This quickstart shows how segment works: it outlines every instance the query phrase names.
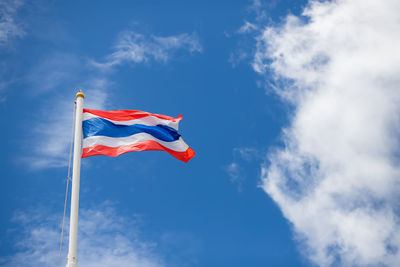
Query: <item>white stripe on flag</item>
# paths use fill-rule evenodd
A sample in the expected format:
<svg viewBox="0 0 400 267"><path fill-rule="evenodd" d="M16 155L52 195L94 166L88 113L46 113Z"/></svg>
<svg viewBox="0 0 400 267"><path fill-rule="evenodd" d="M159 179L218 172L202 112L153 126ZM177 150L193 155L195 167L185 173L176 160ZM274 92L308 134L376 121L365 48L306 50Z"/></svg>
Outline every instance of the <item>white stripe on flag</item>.
<svg viewBox="0 0 400 267"><path fill-rule="evenodd" d="M101 118L109 121L117 125L127 125L140 124L148 126L165 125L170 127L176 130L178 130L179 124L179 122L175 122L168 120L161 119L153 116L149 116L138 119L131 120L125 121L118 121L105 118L86 112L84 112L83 115L83 121L88 120L92 118Z"/></svg>
<svg viewBox="0 0 400 267"><path fill-rule="evenodd" d="M125 145L128 145L144 141L152 140L157 142L165 147L178 152L183 152L187 150L188 146L181 137L177 141L168 142L162 141L146 133L140 133L130 136L126 137L122 137L114 138L116 137L98 136L92 136L88 137L83 140L83 148L85 148L97 145L103 145L109 147L117 147Z"/></svg>

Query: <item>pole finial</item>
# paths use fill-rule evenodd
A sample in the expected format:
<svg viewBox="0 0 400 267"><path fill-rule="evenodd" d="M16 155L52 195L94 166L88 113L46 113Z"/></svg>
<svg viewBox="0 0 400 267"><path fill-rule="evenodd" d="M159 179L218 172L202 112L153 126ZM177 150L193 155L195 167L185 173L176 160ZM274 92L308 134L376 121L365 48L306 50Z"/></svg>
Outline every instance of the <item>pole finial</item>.
<svg viewBox="0 0 400 267"><path fill-rule="evenodd" d="M76 94L76 98L80 97L84 98L85 96L81 90L78 90L80 91Z"/></svg>

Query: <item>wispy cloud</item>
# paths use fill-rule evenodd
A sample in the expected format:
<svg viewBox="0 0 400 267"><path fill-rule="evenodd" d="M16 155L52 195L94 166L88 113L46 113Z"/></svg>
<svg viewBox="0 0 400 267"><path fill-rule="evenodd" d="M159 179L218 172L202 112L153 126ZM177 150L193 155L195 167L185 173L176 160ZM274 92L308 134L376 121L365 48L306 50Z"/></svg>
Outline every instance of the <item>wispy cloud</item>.
<svg viewBox="0 0 400 267"><path fill-rule="evenodd" d="M268 162L262 168L263 188L280 207L285 217L292 223L297 236L304 246L304 254L312 261L320 266L338 265L343 266L396 266L400 260L400 221L398 205L400 188L399 180L400 174L399 158L400 110L400 55L398 51L400 44L400 2L396 0L371 1L359 0L343 0L339 1L310 1L301 18L290 14L282 27L267 27L257 39L257 50L253 63L254 71L274 78L274 90L286 101L294 105L295 109L290 126L283 131L285 145L268 155Z"/></svg>
<svg viewBox="0 0 400 267"><path fill-rule="evenodd" d="M166 62L179 50L187 51L191 53L202 51L202 47L196 34L186 34L188 33L164 37L152 35L146 35L131 31L126 31L121 34L114 48L114 52L106 57L105 61L101 62L92 61L93 65L102 69L108 69L114 66L124 63L142 63L152 60L160 62Z"/></svg>
<svg viewBox="0 0 400 267"><path fill-rule="evenodd" d="M52 103L47 105L47 110L42 112L42 119L39 121L34 129L35 138L37 138L37 145L32 152L34 155L26 159L30 164L33 169L38 169L60 167L68 166L69 143L70 143L73 125L74 104L74 95L71 93L71 99L59 98L61 99L55 99ZM107 95L105 92L98 89L88 89L84 92L92 97L85 105L88 108L94 108L103 109L105 106L105 102Z"/></svg>
<svg viewBox="0 0 400 267"><path fill-rule="evenodd" d="M237 32L242 34L244 33L248 33L254 31L258 29L258 25L247 21L245 21L245 23L241 26Z"/></svg>
<svg viewBox="0 0 400 267"><path fill-rule="evenodd" d="M129 218L118 215L113 207L107 203L90 209L81 209L80 214L78 244L78 257L79 265L91 267L99 266L120 267L156 267L165 266L162 260L155 252L156 244L149 242L144 242L139 239L138 235L139 231L134 218ZM17 252L13 255L0 259L0 265L6 267L25 266L40 267L56 266L58 259L59 237L60 237L59 218L53 215L50 215L41 209L35 209L34 211L17 213L14 217L15 223L21 226L24 230L16 244ZM62 267L66 264L65 260L67 253L67 245L64 246ZM68 233L64 236L68 237Z"/></svg>
<svg viewBox="0 0 400 267"><path fill-rule="evenodd" d="M241 158L247 161L250 161L260 156L260 152L254 147L237 147L233 149L234 154L238 154Z"/></svg>
<svg viewBox="0 0 400 267"><path fill-rule="evenodd" d="M231 182L237 185L237 188L240 193L243 189L242 186L243 182L245 179L245 174L243 168L236 162L232 162L224 168L228 175L229 175L230 179Z"/></svg>
<svg viewBox="0 0 400 267"><path fill-rule="evenodd" d="M85 93L91 96L85 99L85 106L89 108L101 109L106 107L106 100L108 96L108 90L111 85L106 76L101 78L95 74L88 74L84 61L75 55L62 53L53 53L41 60L26 77L26 83L29 88L28 93L33 97L45 96L40 102L41 109L36 112L30 120L32 132L27 133L31 135L26 143L29 148L30 153L24 153L23 160L28 163L32 169L38 169L58 167L65 167L68 163L68 157L73 121L75 93L79 89L84 89ZM37 144L33 148L32 144Z"/></svg>
<svg viewBox="0 0 400 267"><path fill-rule="evenodd" d="M228 57L228 61L231 65L233 69L234 68L239 65L239 63L243 62L243 61L248 59L251 57L251 53L248 53L247 49L245 49L241 48L243 49L238 49L234 51L230 52L229 59Z"/></svg>
<svg viewBox="0 0 400 267"><path fill-rule="evenodd" d="M255 26L261 23L265 22L265 21L267 18L267 11L266 13L267 7L270 7L275 6L278 0L274 0L265 2L261 0L253 0L250 6L247 8L250 13L254 14L255 23L254 24L252 23L253 26ZM246 21L245 26L247 23Z"/></svg>
<svg viewBox="0 0 400 267"><path fill-rule="evenodd" d="M33 133L36 144L29 157L24 159L29 162L31 168L36 169L63 167L68 165L68 156L71 139L73 125L74 111L74 91L70 90L69 99L67 99L63 96L55 97L50 101L45 104L45 108L40 113L40 119L36 120L36 125L33 129ZM85 107L95 109L105 109L108 95L106 91L109 81L95 78L84 83L78 88L85 88L85 93L91 96L85 100Z"/></svg>
<svg viewBox="0 0 400 267"><path fill-rule="evenodd" d="M233 149L233 160L231 163L224 167L224 169L230 178L230 181L234 184L236 184L239 192L243 192L243 184L246 180L247 176L246 170L243 163L251 161L260 159L260 152L256 148L252 147L238 147Z"/></svg>
<svg viewBox="0 0 400 267"><path fill-rule="evenodd" d="M247 11L252 18L248 20L244 20L243 24L237 29L232 32L234 33L225 33L226 38L237 38L237 44L235 49L230 52L229 56L228 61L234 69L236 67L241 63L250 61L254 53L253 49L249 49L254 42L254 38L259 35L262 29L263 29L262 24L266 22L268 18L266 11L267 9L266 4L260 0L253 0L249 6L247 7ZM274 1L269 1L268 6L274 5Z"/></svg>
<svg viewBox="0 0 400 267"><path fill-rule="evenodd" d="M25 33L20 24L17 20L17 14L18 10L23 4L23 0L4 0L0 2L0 46L4 46L9 44L10 40L15 37L22 37Z"/></svg>
<svg viewBox="0 0 400 267"><path fill-rule="evenodd" d="M4 0L0 2L0 53L7 52L12 48L12 42L15 38L24 36L25 32L20 22L18 14L19 9L24 5L24 1L20 0ZM14 76L12 69L12 63L4 58L0 58L0 103L5 102L7 97L6 96L6 90L11 84L15 82Z"/></svg>

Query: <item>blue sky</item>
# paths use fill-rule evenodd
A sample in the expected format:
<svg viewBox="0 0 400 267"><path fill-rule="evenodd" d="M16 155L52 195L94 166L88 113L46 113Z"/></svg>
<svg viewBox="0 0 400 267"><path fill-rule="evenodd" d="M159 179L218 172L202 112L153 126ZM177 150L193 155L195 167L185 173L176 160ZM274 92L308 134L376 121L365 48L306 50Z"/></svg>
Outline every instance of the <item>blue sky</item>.
<svg viewBox="0 0 400 267"><path fill-rule="evenodd" d="M86 95L84 107L104 110L133 109L174 116L183 114L179 132L197 154L187 165L164 152L133 152L114 158L95 156L82 160L78 250L81 266L361 266L373 265L393 266L399 258L400 234L398 230L398 180L400 167L395 161L398 157L399 109L397 49L399 42L398 2L387 0L381 2L354 0L312 2L279 0L271 1L95 1L79 2L7 0L0 4L0 101L2 132L1 174L0 266L53 266L57 263L60 228L62 217L75 93L81 88Z"/></svg>

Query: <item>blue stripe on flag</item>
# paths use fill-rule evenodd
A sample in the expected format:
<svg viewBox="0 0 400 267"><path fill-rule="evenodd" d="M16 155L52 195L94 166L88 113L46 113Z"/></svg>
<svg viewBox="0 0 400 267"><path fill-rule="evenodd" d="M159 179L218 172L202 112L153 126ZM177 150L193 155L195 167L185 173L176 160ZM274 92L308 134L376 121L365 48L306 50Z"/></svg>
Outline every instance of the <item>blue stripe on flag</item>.
<svg viewBox="0 0 400 267"><path fill-rule="evenodd" d="M92 136L124 137L130 136L139 133L146 133L151 135L160 140L169 142L178 140L180 136L176 130L168 126L164 125L148 126L140 124L128 125L118 125L111 122L105 119L101 118L91 118L91 119L83 121L83 134L85 138Z"/></svg>

